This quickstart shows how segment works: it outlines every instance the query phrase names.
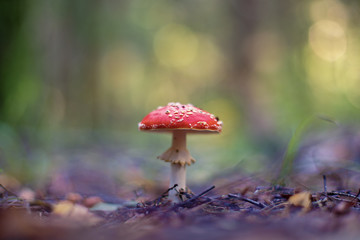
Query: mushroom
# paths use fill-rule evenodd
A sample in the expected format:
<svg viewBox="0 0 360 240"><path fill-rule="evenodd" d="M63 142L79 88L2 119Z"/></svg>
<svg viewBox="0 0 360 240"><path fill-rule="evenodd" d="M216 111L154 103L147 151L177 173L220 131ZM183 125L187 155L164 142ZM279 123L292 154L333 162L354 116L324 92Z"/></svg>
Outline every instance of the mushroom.
<svg viewBox="0 0 360 240"><path fill-rule="evenodd" d="M186 165L190 165L196 161L190 154L186 146L186 134L191 133L220 133L222 129L222 122L215 116L190 104L185 105L178 103L168 103L168 105L163 107L159 107L155 110L149 113L138 125L139 130L144 131L167 132L172 132L172 146L157 158L171 163L170 189L177 184L175 188L169 192L169 198L175 202L179 202L179 196L177 193L182 191L186 191Z"/></svg>

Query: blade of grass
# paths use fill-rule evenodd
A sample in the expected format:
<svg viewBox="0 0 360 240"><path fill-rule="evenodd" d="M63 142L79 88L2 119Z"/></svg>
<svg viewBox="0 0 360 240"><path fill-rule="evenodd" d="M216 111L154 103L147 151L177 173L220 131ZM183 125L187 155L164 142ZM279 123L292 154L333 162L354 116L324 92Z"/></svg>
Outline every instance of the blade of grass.
<svg viewBox="0 0 360 240"><path fill-rule="evenodd" d="M317 115L319 116L311 116L303 120L296 129L289 142L283 159L281 167L280 172L277 179L274 181L275 185L285 185L285 184L293 169L294 160L299 148L299 145L303 136L305 132L314 121L314 120L319 119L326 122L335 124L335 125L339 127L339 125L336 121L331 118L327 116L321 115Z"/></svg>
<svg viewBox="0 0 360 240"><path fill-rule="evenodd" d="M275 182L276 185L285 185L287 179L290 174L292 173L294 160L299 146L300 141L303 135L303 134L310 124L313 119L312 117L308 117L302 121L296 129L289 142L283 159L279 175Z"/></svg>

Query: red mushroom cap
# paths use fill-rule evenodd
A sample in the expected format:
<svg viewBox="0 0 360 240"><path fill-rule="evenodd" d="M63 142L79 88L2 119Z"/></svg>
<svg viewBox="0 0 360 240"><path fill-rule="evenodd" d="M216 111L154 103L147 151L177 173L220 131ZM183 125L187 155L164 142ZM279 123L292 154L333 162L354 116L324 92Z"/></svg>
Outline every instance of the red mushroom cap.
<svg viewBox="0 0 360 240"><path fill-rule="evenodd" d="M214 115L205 111L195 107L191 104L183 105L179 103L169 103L166 107L159 107L159 108L149 113L139 124L139 130L150 130L163 131L184 130L198 132L221 132L222 128L222 122L217 119Z"/></svg>

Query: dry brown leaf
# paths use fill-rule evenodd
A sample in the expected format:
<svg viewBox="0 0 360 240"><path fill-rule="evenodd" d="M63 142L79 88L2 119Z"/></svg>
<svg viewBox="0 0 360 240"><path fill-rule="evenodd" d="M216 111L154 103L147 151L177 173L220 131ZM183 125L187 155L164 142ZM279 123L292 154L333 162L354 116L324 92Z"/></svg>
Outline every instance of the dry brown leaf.
<svg viewBox="0 0 360 240"><path fill-rule="evenodd" d="M288 203L293 206L298 207L302 207L304 212L310 211L312 206L311 197L311 193L309 192L304 191L296 194L292 196L288 199Z"/></svg>
<svg viewBox="0 0 360 240"><path fill-rule="evenodd" d="M66 200L65 201L61 201L55 205L53 210L53 214L60 216L64 218L67 218L76 222L78 222L87 225L94 225L100 222L101 218L98 217L92 213L85 207L79 204L76 204L70 201Z"/></svg>

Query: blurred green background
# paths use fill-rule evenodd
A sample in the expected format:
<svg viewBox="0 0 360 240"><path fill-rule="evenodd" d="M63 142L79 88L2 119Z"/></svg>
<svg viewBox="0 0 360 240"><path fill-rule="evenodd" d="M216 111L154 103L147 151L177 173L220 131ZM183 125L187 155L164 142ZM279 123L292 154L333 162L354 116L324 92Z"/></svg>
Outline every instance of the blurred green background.
<svg viewBox="0 0 360 240"><path fill-rule="evenodd" d="M356 0L341 1L331 0L301 1L291 0L255 1L185 0L130 1L98 0L0 0L0 168L23 182L39 184L45 181L65 165L70 163L80 168L98 168L112 178L124 181L134 175L156 180L167 175L168 165L155 158L170 146L170 136L165 134L150 134L137 131L137 123L150 111L169 102L191 103L218 116L225 123L221 135L194 135L188 137L188 147L198 162L189 168L189 183L205 181L229 169L248 172L261 171L274 164L279 166L295 129L310 117L322 115L348 126L357 126L360 106L360 2ZM335 127L320 123L314 127L318 131L333 131Z"/></svg>

